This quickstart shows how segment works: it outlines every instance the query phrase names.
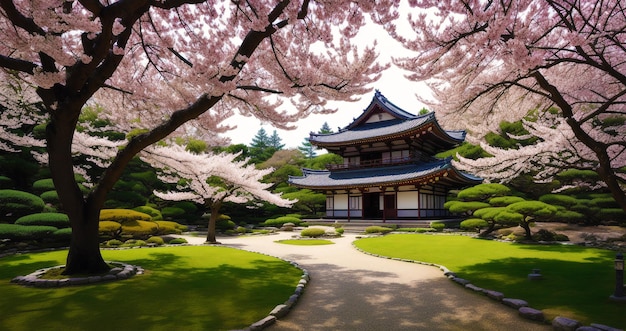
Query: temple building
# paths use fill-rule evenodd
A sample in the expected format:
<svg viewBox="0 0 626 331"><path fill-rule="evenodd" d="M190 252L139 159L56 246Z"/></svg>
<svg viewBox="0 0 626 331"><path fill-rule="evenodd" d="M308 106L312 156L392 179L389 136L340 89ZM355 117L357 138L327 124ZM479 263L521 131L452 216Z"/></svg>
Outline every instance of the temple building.
<svg viewBox="0 0 626 331"><path fill-rule="evenodd" d="M441 128L432 112L422 115L413 115L390 102L377 90L371 103L352 123L335 133L325 134L310 133L310 143L343 157L343 164L328 165L326 170L303 169L303 176L289 178L289 183L298 187L324 192L326 196L326 218L369 219L387 220L396 219L422 219L445 218L450 214L443 207L449 190L479 184L483 179L458 171L452 164L450 159L438 159L433 155L457 146L465 140L465 131L447 131Z"/></svg>

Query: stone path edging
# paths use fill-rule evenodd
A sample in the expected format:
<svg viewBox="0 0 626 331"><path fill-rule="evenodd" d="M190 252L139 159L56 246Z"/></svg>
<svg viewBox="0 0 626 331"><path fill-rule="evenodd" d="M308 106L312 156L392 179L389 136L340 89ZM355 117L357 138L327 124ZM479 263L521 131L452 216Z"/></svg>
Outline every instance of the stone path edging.
<svg viewBox="0 0 626 331"><path fill-rule="evenodd" d="M420 264L439 268L447 278L467 289L486 295L489 298L517 310L519 315L524 318L545 323L551 322L546 320L542 311L534 308L528 307L528 303L522 299L506 298L504 294L497 291L481 288L472 284L469 280L457 277L455 273L451 271L445 266L421 261L389 257L368 252L361 249L352 242L353 247L360 252L371 256L404 262ZM572 331L622 331L622 329L615 328L601 324L593 323L589 326L584 326L579 321L557 315L552 321L551 324L555 330Z"/></svg>
<svg viewBox="0 0 626 331"><path fill-rule="evenodd" d="M287 315L297 302L303 293L311 278L307 270L299 265L297 262L288 260L280 257L256 251L247 250L239 248L221 245L215 245L211 244L211 246L226 247L243 250L249 252L271 257L284 261L301 270L302 274L301 278L296 287L293 294L283 303L276 306L271 310L267 316L252 324L242 331L258 331L266 328L273 324L279 319ZM233 331L239 331L237 330L230 330Z"/></svg>

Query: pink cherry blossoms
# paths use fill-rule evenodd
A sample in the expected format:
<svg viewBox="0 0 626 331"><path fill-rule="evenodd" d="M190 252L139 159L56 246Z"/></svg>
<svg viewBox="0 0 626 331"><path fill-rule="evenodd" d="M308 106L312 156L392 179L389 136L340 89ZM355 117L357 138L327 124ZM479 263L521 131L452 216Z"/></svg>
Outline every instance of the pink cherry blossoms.
<svg viewBox="0 0 626 331"><path fill-rule="evenodd" d="M186 184L178 187L179 191L175 192L153 192L159 197L166 200L186 200L208 205L216 201L224 201L238 203L245 203L256 199L268 202L283 207L289 207L297 201L282 199L279 194L272 193L266 190L273 184L261 183L262 178L275 169L256 169L253 164L246 164L249 160L234 161L239 154L196 154L186 151L184 147L177 145L164 147L151 147L142 152L141 159L162 170L159 178L165 182L175 184L184 178ZM221 178L221 185L212 184L209 180L213 176Z"/></svg>
<svg viewBox="0 0 626 331"><path fill-rule="evenodd" d="M625 9L620 0L600 1L539 0L475 1L461 3L451 0L410 1L421 13L410 18L414 34L404 35L391 29L391 33L408 48L416 52L417 56L395 59L395 64L409 71L409 79L429 81L435 100L426 100L440 115L441 121L448 126L468 129L471 137L480 141L486 132L494 130L504 120L514 122L536 111L536 120L526 122L527 129L542 140L538 144L511 150L488 149L496 158L477 161L462 160L459 165L484 177L499 180L524 172L538 172L538 178L547 179L561 168L594 169L621 206L626 210L626 177L620 169L626 165L626 88L626 49L622 46L626 36ZM556 119L550 114L549 109L557 109L560 117Z"/></svg>

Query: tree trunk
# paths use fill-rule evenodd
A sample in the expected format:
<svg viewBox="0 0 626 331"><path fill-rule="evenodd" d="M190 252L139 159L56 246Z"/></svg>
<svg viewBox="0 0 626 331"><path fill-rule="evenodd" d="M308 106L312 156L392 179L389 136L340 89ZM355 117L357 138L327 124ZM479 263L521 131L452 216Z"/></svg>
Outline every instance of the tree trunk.
<svg viewBox="0 0 626 331"><path fill-rule="evenodd" d="M530 221L522 220L519 225L525 230L525 239L530 240L532 240L532 236L530 226Z"/></svg>
<svg viewBox="0 0 626 331"><path fill-rule="evenodd" d="M219 244L216 239L216 223L219 216L219 211L221 207L221 201L217 201L213 203L212 203L210 208L211 212L209 220L207 236L206 242L208 243L215 244Z"/></svg>
<svg viewBox="0 0 626 331"><path fill-rule="evenodd" d="M76 181L74 175L71 147L74 132L81 104L58 108L57 112L51 112L52 116L46 130L48 161L52 179L59 197L62 210L68 215L72 231L72 236L64 274L69 275L81 273L90 274L98 274L111 269L103 260L100 251L98 230L100 209L102 204L89 197L85 198Z"/></svg>
<svg viewBox="0 0 626 331"><path fill-rule="evenodd" d="M99 221L98 217L86 216L85 219L72 222L72 238L66 262L66 266L64 274L69 275L82 273L89 274L98 274L108 271L111 267L103 260L100 250L98 229ZM89 214L93 214L91 211Z"/></svg>

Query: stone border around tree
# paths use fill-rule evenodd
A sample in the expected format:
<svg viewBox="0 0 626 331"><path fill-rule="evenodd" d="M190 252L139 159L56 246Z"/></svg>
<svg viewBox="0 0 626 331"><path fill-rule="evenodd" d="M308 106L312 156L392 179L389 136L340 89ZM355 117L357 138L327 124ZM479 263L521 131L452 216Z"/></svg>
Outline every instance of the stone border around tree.
<svg viewBox="0 0 626 331"><path fill-rule="evenodd" d="M455 273L451 271L446 267L442 265L414 260L408 259L394 258L380 255L367 252L357 247L353 242L353 247L360 252L369 255L380 258L384 258L404 262L413 263L436 267L440 269L447 278L469 290L483 294L489 298L517 310L519 315L523 318L547 324L551 321L546 320L542 311L534 308L528 307L528 303L524 300L511 298L506 298L504 294L500 292L479 287L474 285L468 280L457 277ZM623 330L600 324L593 323L589 326L584 326L579 321L560 316L557 316L550 322L554 330L571 331L621 331Z"/></svg>
<svg viewBox="0 0 626 331"><path fill-rule="evenodd" d="M23 286L43 288L54 288L70 286L87 285L103 282L107 282L127 279L136 275L140 275L144 273L144 269L141 267L120 262L110 261L105 262L114 266L108 273L102 275L83 277L71 277L59 279L42 279L41 277L50 270L55 269L64 268L66 265L61 265L48 268L40 269L34 272L24 276L18 276L12 279L11 282Z"/></svg>

